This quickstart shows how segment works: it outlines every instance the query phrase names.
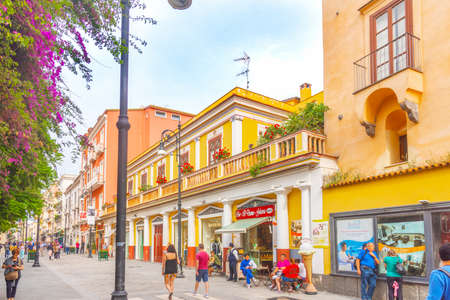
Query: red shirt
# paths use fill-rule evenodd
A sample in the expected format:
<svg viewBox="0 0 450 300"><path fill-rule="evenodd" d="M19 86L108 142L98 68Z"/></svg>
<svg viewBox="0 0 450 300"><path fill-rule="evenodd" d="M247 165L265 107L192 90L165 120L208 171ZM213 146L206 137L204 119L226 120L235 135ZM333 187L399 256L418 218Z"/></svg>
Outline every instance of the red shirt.
<svg viewBox="0 0 450 300"><path fill-rule="evenodd" d="M206 251L201 250L196 254L196 258L198 261L198 270L208 270L209 255L208 254Z"/></svg>
<svg viewBox="0 0 450 300"><path fill-rule="evenodd" d="M290 264L290 265L286 267L283 271L283 275L288 278L297 278L299 273L299 268L297 264Z"/></svg>

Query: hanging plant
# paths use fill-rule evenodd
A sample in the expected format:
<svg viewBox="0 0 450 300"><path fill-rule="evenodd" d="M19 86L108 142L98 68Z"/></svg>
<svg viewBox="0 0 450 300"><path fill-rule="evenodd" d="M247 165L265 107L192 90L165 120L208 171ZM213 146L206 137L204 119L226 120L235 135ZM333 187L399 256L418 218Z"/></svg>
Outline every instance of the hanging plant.
<svg viewBox="0 0 450 300"><path fill-rule="evenodd" d="M255 177L261 173L261 169L267 165L267 161L264 159L262 155L258 155L258 160L254 165L250 167L249 172L252 177Z"/></svg>
<svg viewBox="0 0 450 300"><path fill-rule="evenodd" d="M217 150L216 150L213 155L213 159L216 161L217 161L228 158L231 155L229 151L225 148L221 148Z"/></svg>
<svg viewBox="0 0 450 300"><path fill-rule="evenodd" d="M194 169L194 168L189 162L185 162L181 167L181 173L183 174L187 174L191 173Z"/></svg>
<svg viewBox="0 0 450 300"><path fill-rule="evenodd" d="M159 185L167 183L167 178L164 176L158 176L156 181Z"/></svg>

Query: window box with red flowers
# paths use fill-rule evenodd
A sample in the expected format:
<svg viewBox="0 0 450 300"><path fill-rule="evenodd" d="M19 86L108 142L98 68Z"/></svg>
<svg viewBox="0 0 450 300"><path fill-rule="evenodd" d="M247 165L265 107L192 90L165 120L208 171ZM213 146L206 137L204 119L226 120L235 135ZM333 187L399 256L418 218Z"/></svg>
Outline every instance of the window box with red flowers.
<svg viewBox="0 0 450 300"><path fill-rule="evenodd" d="M221 148L217 150L216 150L213 155L213 159L216 161L219 161L227 158L230 157L231 154L230 153L226 148Z"/></svg>
<svg viewBox="0 0 450 300"><path fill-rule="evenodd" d="M167 178L164 176L158 176L156 181L159 185L167 183Z"/></svg>
<svg viewBox="0 0 450 300"><path fill-rule="evenodd" d="M194 169L194 168L190 163L186 162L181 166L181 173L183 174L187 174L191 173Z"/></svg>

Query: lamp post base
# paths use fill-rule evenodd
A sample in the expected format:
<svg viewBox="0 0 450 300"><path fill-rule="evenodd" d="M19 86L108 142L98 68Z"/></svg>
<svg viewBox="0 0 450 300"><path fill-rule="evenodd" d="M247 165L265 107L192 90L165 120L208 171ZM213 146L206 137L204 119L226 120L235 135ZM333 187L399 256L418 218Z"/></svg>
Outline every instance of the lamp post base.
<svg viewBox="0 0 450 300"><path fill-rule="evenodd" d="M111 300L126 300L128 299L127 296L128 295L126 291L114 291L111 295Z"/></svg>

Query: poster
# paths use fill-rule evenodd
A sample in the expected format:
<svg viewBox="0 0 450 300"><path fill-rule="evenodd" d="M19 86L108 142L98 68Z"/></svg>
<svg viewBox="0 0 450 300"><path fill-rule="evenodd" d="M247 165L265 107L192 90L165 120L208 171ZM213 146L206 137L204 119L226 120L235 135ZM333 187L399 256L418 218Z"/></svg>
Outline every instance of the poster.
<svg viewBox="0 0 450 300"><path fill-rule="evenodd" d="M363 218L359 219L336 220L336 224L337 260L337 270L340 271L356 272L354 265L354 261L362 249L363 245L369 242L374 242L373 221L371 218Z"/></svg>
<svg viewBox="0 0 450 300"><path fill-rule="evenodd" d="M401 258L407 272L406 276L425 276L425 248L424 221L420 220L413 220L415 221L391 222L378 223L377 231L379 256L381 263L386 256L391 249ZM386 272L384 264L382 262L379 269L380 273L384 273Z"/></svg>
<svg viewBox="0 0 450 300"><path fill-rule="evenodd" d="M291 222L291 248L300 248L301 244L302 234L302 220L294 220L292 221Z"/></svg>
<svg viewBox="0 0 450 300"><path fill-rule="evenodd" d="M313 220L312 223L312 241L314 246L320 246L325 247L329 246L328 236L329 234L328 225L328 221L318 220Z"/></svg>

